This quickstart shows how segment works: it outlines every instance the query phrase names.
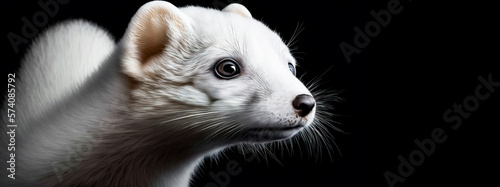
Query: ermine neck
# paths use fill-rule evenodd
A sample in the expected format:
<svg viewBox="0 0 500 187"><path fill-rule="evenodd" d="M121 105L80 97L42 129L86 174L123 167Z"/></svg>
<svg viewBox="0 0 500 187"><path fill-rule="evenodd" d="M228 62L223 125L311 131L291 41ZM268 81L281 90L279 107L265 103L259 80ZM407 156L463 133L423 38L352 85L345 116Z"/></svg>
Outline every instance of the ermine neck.
<svg viewBox="0 0 500 187"><path fill-rule="evenodd" d="M76 171L64 176L64 181L68 181L62 185L82 185L131 186L146 186L157 185L187 187L189 183L189 179L193 171L205 154L205 151L197 150L195 146L185 143L193 141L189 136L167 133L165 130L152 128L138 129L132 130L131 126L140 126L146 124L140 123L131 123L125 125L126 127L120 126L105 134L101 143L94 148L91 154L86 157L84 161L79 164ZM177 137L182 136L185 140L181 142Z"/></svg>
<svg viewBox="0 0 500 187"><path fill-rule="evenodd" d="M129 108L128 92L130 92L129 83L126 76L121 73L119 64L115 61L115 57L111 57L109 61L105 63L87 85L89 89L101 88L97 90L89 90L87 94L81 96L81 103L90 103L85 106L92 106L105 104L106 111L95 113L97 120L104 119L94 128L93 143L92 148L73 169L58 177L58 186L71 186L75 185L90 186L98 185L111 186L172 186L185 187L189 186L189 179L196 167L206 154L217 149L201 147L195 143L203 139L203 134L189 133L184 129L174 129L177 125L170 123L164 123L161 119L145 120L132 119Z"/></svg>

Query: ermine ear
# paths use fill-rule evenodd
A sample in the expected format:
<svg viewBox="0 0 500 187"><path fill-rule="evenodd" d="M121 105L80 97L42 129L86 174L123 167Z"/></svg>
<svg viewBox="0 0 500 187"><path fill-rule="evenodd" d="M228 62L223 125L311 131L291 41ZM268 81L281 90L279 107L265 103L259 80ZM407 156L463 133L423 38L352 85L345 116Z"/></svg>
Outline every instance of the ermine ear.
<svg viewBox="0 0 500 187"><path fill-rule="evenodd" d="M122 42L123 48L123 52L122 65L125 73L132 77L139 78L143 76L144 72L143 70L146 64L155 62L150 62L159 60L167 47L177 47L172 45L177 44L190 29L187 17L176 7L170 3L162 1L152 1L144 5L139 9L130 22Z"/></svg>
<svg viewBox="0 0 500 187"><path fill-rule="evenodd" d="M245 17L252 18L252 16L248 9L244 6L240 4L234 3L231 4L225 7L222 11L225 12L229 12L239 14Z"/></svg>

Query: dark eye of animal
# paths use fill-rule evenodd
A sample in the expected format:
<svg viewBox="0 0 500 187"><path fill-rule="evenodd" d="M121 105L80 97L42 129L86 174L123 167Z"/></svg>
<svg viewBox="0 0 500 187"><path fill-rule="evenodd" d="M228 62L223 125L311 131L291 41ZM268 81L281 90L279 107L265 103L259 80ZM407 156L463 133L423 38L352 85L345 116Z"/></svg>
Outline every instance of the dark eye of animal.
<svg viewBox="0 0 500 187"><path fill-rule="evenodd" d="M291 71L294 76L296 76L296 70L293 64L292 63L288 63L289 70Z"/></svg>
<svg viewBox="0 0 500 187"><path fill-rule="evenodd" d="M224 79L231 79L237 77L239 74L240 76L240 68L238 64L232 59L223 59L216 64L215 68L215 72L218 77Z"/></svg>

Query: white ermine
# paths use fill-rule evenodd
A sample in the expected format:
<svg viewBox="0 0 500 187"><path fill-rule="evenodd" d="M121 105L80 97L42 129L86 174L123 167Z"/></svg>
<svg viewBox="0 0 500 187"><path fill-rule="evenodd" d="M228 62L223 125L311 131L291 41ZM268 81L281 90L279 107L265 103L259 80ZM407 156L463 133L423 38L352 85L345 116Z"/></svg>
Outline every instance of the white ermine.
<svg viewBox="0 0 500 187"><path fill-rule="evenodd" d="M21 69L16 75L16 116L15 179L6 178L8 154L5 146L1 147L1 183L16 186L150 186L188 187L192 173L205 156L215 154L226 147L243 143L264 143L287 139L310 127L315 118L316 102L307 88L295 76L296 61L292 56L288 47L277 34L251 16L250 12L241 4L232 4L220 10L190 6L179 8L167 2L153 1L142 6L133 17L122 39L116 44L108 33L94 24L80 20L62 22L47 30L35 40L21 63ZM9 137L2 131L2 145L8 145ZM7 123L5 107L2 113L3 128Z"/></svg>

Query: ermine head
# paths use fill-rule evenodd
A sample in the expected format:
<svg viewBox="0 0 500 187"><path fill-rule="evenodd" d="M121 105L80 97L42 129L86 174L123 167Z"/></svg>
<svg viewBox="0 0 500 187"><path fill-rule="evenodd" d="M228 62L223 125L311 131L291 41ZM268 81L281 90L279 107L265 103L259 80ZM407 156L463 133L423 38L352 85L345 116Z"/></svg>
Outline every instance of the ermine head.
<svg viewBox="0 0 500 187"><path fill-rule="evenodd" d="M158 119L165 128L181 130L186 133L202 133L205 140L225 142L229 144L243 142L265 142L289 138L311 124L315 116L316 103L310 92L295 76L296 61L291 54L289 49L278 35L260 22L252 18L251 14L243 5L231 4L221 11L196 7L178 8L167 2L155 1L146 4L138 11L132 20L122 42L124 53L122 60L123 71L131 80L131 108L133 117L140 119Z"/></svg>

